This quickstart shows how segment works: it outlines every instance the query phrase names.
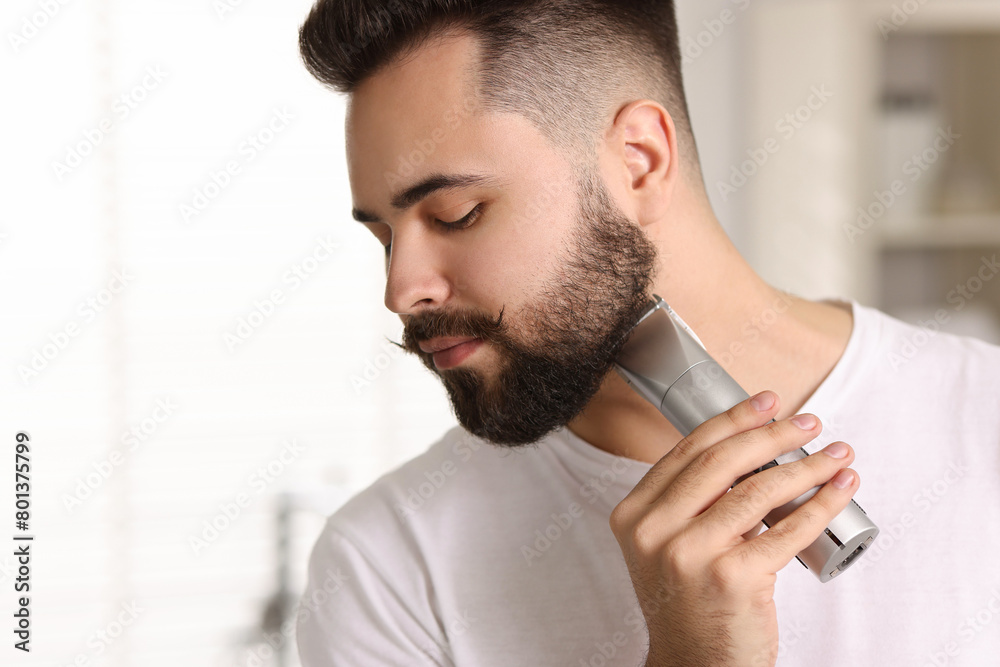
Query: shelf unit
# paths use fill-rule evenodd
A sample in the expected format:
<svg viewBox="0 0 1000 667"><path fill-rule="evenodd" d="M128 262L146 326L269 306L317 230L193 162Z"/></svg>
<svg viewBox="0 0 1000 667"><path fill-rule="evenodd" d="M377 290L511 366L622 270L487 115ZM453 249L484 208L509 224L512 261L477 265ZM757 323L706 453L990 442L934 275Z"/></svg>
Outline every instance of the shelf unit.
<svg viewBox="0 0 1000 667"><path fill-rule="evenodd" d="M1000 3L925 4L911 15L896 13L895 21L880 24L880 47L876 51L876 66L881 73L878 94L880 102L876 116L881 138L873 145L883 158L881 182L902 178L915 186L899 210L887 209L885 222L874 235L880 308L903 319L919 322L942 310L949 317L945 330L972 335L1000 344L1000 271L991 259L1000 253L1000 92ZM893 168L909 164L909 174L902 176Z"/></svg>
<svg viewBox="0 0 1000 667"><path fill-rule="evenodd" d="M952 316L944 329L1000 343L1000 275L985 281L978 276L984 259L1000 253L1000 1L911 2L872 0L761 0L748 15L751 23L745 61L751 94L746 107L747 146L754 147L775 134L776 122L801 106L810 88L824 85L833 95L789 138L748 186L749 259L768 282L811 299L846 296L917 324L944 307ZM951 290L969 280L978 291L958 310L947 300ZM949 126L959 137L947 142Z"/></svg>

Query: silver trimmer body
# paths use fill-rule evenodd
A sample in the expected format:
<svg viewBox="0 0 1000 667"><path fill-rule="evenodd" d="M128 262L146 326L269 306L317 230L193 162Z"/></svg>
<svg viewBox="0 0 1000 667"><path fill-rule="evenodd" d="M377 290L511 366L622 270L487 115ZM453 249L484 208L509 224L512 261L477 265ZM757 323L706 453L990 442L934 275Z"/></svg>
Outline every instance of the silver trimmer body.
<svg viewBox="0 0 1000 667"><path fill-rule="evenodd" d="M637 392L651 402L685 436L702 423L747 399L748 395L707 352L697 337L676 313L655 293L651 304L631 331L616 364L616 370ZM829 581L850 566L871 545L880 530L853 499L830 523L823 534L797 555L797 559L823 582ZM815 494L819 487L815 487L794 500L771 511L764 519L764 525L771 526L785 517ZM800 448L781 456L749 474L753 474L777 465L801 459L809 454Z"/></svg>

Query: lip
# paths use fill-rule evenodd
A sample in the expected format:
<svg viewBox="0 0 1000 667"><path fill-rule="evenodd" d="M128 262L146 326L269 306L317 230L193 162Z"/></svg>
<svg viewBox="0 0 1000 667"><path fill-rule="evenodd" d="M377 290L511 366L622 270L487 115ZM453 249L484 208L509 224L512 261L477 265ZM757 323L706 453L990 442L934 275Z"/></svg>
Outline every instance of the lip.
<svg viewBox="0 0 1000 667"><path fill-rule="evenodd" d="M476 340L474 337L456 337L444 338L435 338L419 343L419 347L423 352L433 354L450 348L469 341Z"/></svg>
<svg viewBox="0 0 1000 667"><path fill-rule="evenodd" d="M420 345L421 349L432 354L435 367L439 370L443 370L457 366L478 349L484 341L478 338L467 338L463 339L434 339Z"/></svg>

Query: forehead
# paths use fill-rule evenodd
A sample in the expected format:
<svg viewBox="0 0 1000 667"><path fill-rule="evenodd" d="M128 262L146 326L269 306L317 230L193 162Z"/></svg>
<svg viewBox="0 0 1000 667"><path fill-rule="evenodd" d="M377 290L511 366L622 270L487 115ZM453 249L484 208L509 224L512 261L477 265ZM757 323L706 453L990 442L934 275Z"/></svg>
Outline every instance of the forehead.
<svg viewBox="0 0 1000 667"><path fill-rule="evenodd" d="M352 95L348 106L347 123L348 130L361 130L381 120L410 120L406 125L417 125L456 106L470 109L475 106L475 77L478 47L475 39L470 34L453 32L427 40L421 45L384 66L360 83Z"/></svg>
<svg viewBox="0 0 1000 667"><path fill-rule="evenodd" d="M530 155L531 169L555 175L562 165L542 134L523 115L485 111L478 105L476 90L477 42L468 34L452 33L432 40L366 79L351 96L346 121L346 151L352 192L356 206L384 208L392 192L427 175L438 173L483 173L503 176L523 169Z"/></svg>

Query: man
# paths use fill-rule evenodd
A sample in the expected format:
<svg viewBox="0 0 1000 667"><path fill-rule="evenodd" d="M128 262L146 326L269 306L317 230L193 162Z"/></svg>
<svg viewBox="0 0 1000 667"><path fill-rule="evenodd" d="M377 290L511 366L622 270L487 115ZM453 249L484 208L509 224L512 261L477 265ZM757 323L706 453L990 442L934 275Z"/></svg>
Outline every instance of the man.
<svg viewBox="0 0 1000 667"><path fill-rule="evenodd" d="M765 284L735 250L710 210L684 99L672 2L585 0L482 2L471 0L319 0L301 29L300 44L307 68L325 84L349 96L346 136L354 214L386 248L386 304L404 323L403 346L443 380L460 424L422 455L378 480L332 516L314 548L297 637L303 665L768 665L985 664L1000 654L1000 573L994 567L1000 521L1000 349L981 342L917 329L853 302L804 300ZM622 340L653 293L664 296L752 398L683 437L612 370ZM857 445L867 490L857 498L884 532L852 569L823 586L793 561L860 488L851 445ZM822 487L800 510L761 533L761 517L816 485ZM811 443L812 456L754 475L727 493L734 480L782 453ZM916 355L899 356L917 333L924 341Z"/></svg>

